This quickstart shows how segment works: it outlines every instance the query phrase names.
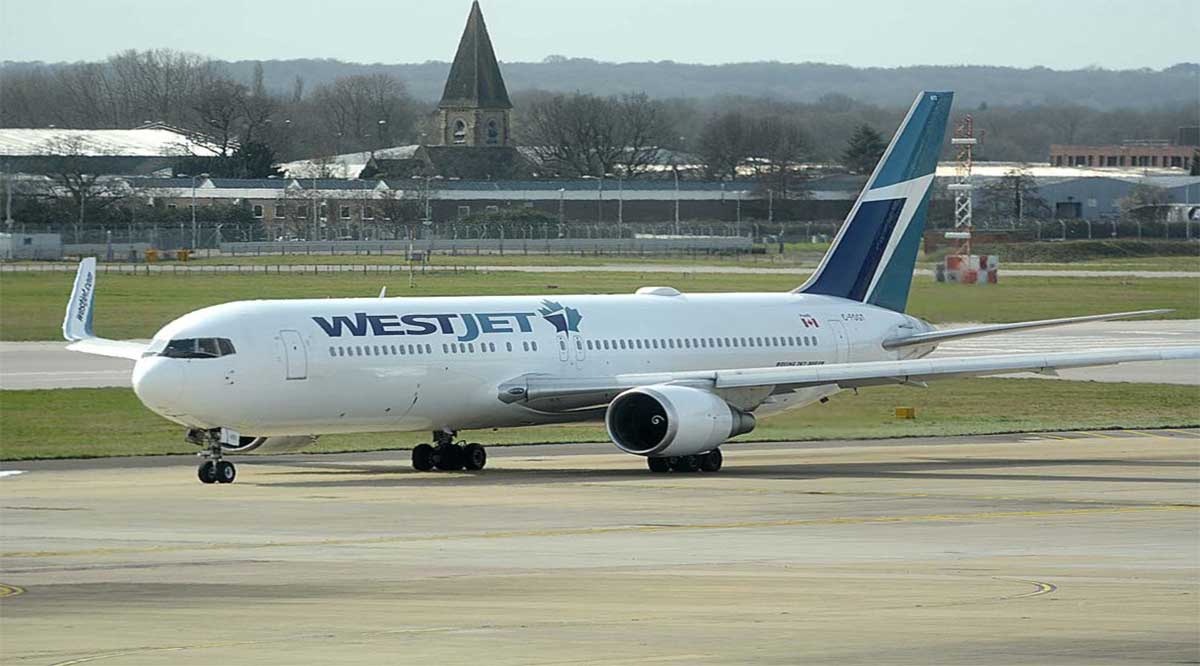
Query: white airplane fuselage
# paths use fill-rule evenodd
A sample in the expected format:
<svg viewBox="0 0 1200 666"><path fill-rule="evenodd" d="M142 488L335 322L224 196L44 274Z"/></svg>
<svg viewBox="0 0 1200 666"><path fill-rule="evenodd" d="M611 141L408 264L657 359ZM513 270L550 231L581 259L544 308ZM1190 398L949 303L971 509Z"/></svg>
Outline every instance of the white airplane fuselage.
<svg viewBox="0 0 1200 666"><path fill-rule="evenodd" d="M887 352L880 343L887 338L929 330L927 323L908 315L847 299L795 293L682 294L666 287L625 295L319 299L234 302L191 312L162 328L132 376L137 395L148 408L171 420L193 428L227 428L252 436L309 435L358 432L459 430L592 420L596 414L543 411L498 397L503 383L527 374L565 378L613 377L624 374L892 360L925 355L932 347ZM216 358L172 358L155 354L173 339L226 338L236 351ZM767 400L761 411L801 406L838 390L830 385Z"/></svg>

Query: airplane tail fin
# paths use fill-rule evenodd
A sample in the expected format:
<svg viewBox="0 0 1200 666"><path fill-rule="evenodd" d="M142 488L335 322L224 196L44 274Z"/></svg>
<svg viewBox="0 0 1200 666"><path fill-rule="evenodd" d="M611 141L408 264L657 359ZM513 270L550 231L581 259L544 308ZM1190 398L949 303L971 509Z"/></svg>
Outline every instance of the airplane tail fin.
<svg viewBox="0 0 1200 666"><path fill-rule="evenodd" d="M905 310L917 254L925 224L929 195L949 116L953 92L925 92L919 94L858 198L817 270L796 292L830 295L864 302L900 312Z"/></svg>

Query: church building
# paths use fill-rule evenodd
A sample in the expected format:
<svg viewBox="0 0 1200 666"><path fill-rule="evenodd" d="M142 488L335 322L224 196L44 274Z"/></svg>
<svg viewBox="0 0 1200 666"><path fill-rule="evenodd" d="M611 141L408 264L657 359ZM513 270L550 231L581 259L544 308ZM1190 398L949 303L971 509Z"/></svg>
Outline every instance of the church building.
<svg viewBox="0 0 1200 666"><path fill-rule="evenodd" d="M510 116L512 107L478 1L472 6L436 112L436 120L439 131L436 145L420 145L411 155L401 158L376 157L368 165L363 177L404 178L415 176L432 176L477 180L504 180L529 178L534 167L513 145Z"/></svg>

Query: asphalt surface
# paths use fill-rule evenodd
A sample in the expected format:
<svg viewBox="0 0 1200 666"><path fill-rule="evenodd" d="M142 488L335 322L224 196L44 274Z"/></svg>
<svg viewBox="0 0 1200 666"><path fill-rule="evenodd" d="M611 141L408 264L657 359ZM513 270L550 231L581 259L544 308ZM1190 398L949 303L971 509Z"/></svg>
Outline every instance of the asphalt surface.
<svg viewBox="0 0 1200 666"><path fill-rule="evenodd" d="M1007 353L1067 351L1154 346L1200 346L1200 320L1156 320L1125 322L1098 322L1044 330L991 336L943 344L934 354L941 356L962 356ZM21 389L129 386L133 362L66 351L62 342L0 342L0 389ZM1200 385L1200 361L1156 362L1062 371L1062 379L1119 382L1126 381ZM945 329L965 324L947 324Z"/></svg>
<svg viewBox="0 0 1200 666"><path fill-rule="evenodd" d="M492 447L489 468L480 473L416 473L403 452L243 458L233 485L205 486L196 481L191 457L54 461L3 465L16 476L0 476L0 662L8 664L205 664L387 663L558 664L711 663L1064 664L1194 663L1200 659L1200 501L1200 431L1164 430L878 441L725 445L726 467L719 474L649 474L640 460L603 445Z"/></svg>

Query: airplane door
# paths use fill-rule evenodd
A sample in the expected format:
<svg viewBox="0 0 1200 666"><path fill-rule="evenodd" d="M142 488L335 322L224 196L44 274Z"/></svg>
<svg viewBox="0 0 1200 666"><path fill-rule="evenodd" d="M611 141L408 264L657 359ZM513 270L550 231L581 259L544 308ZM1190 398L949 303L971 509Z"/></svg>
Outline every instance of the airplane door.
<svg viewBox="0 0 1200 666"><path fill-rule="evenodd" d="M283 346L286 366L286 380L299 380L306 379L307 373L307 356L303 340L299 332L292 330L281 330L280 339Z"/></svg>
<svg viewBox="0 0 1200 666"><path fill-rule="evenodd" d="M847 362L849 354L849 342L847 332L845 326L841 321L833 320L829 320L827 324L832 334L832 340L836 347L835 363L842 363Z"/></svg>

